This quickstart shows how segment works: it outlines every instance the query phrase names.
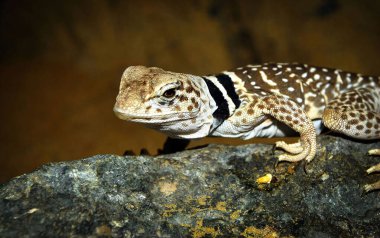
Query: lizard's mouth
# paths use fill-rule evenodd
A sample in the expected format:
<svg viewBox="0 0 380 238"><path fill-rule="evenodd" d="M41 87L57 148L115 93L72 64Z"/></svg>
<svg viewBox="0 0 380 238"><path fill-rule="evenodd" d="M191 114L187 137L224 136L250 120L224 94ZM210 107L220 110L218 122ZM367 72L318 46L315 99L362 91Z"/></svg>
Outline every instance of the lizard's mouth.
<svg viewBox="0 0 380 238"><path fill-rule="evenodd" d="M170 113L154 114L155 115L144 113L129 113L123 110L116 107L114 107L113 110L116 116L120 119L128 121L144 123L150 123L154 124L159 123L166 123L181 120L191 119L196 117L199 111L186 112L182 113L182 117L180 120L178 117L178 113L172 112L174 113Z"/></svg>

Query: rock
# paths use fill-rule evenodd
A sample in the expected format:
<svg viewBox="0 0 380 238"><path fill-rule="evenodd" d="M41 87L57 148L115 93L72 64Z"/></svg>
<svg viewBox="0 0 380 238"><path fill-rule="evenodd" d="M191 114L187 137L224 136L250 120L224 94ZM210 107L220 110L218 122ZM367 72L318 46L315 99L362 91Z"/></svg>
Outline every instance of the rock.
<svg viewBox="0 0 380 238"><path fill-rule="evenodd" d="M320 146L318 155L307 167L309 172L305 174L302 164L288 163L280 163L275 172L273 166L275 162L271 145L251 145L235 146L213 145L200 149L189 150L173 154L157 156L133 156L99 155L78 161L54 163L46 165L31 173L20 176L1 186L0 191L0 237L86 237L90 236L141 237L229 237L233 236L248 237L348 237L380 237L380 197L377 191L362 196L363 185L380 179L380 174L367 176L364 170L380 161L379 158L366 155L366 151L371 148L380 148L380 143L359 143L328 136L322 136L318 139Z"/></svg>

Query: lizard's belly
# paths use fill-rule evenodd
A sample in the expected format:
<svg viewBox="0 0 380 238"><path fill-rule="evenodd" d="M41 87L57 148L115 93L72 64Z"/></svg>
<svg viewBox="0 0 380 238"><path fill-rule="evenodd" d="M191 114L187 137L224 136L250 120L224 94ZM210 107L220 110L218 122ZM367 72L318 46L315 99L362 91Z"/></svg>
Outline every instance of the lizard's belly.
<svg viewBox="0 0 380 238"><path fill-rule="evenodd" d="M268 119L260 124L245 130L241 128L237 128L232 125L227 121L226 121L210 134L212 136L224 137L237 138L248 139L256 137L277 137L296 136L298 133L286 125L276 120ZM317 134L320 134L323 128L322 120L318 119L319 120L312 120Z"/></svg>

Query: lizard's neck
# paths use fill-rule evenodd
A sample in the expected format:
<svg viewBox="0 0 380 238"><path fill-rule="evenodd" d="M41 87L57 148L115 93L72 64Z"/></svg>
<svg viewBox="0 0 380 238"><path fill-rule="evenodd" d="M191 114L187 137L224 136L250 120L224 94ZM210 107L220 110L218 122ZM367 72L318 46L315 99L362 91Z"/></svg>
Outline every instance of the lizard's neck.
<svg viewBox="0 0 380 238"><path fill-rule="evenodd" d="M240 106L241 102L235 90L234 84L232 80L228 75L224 74L221 74L213 76L206 76L202 77L205 84L205 87L207 90L206 94L208 95L210 107L212 112L213 120L211 131L215 130L219 126L228 118L233 114L236 109Z"/></svg>

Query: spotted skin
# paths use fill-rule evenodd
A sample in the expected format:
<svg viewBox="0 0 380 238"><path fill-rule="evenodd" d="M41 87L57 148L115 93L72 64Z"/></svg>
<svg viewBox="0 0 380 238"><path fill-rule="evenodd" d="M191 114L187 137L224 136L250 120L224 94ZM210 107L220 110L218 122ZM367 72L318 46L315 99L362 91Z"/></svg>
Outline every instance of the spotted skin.
<svg viewBox="0 0 380 238"><path fill-rule="evenodd" d="M367 140L380 138L380 81L378 77L367 76L335 69L311 66L297 63L270 63L261 65L249 65L217 74L203 77L166 71L155 67L133 66L127 68L123 75L114 110L121 119L143 123L150 127L161 131L172 137L192 139L208 136L236 137L246 139L254 137L271 137L288 136L295 132L300 135L300 141L291 145L279 140L275 146L287 152L279 156L279 160L292 162L304 160L310 162L316 155L316 136L325 127L333 131L355 138ZM380 189L380 182L364 186L365 191ZM380 171L380 163L367 170L368 174ZM380 150L372 150L371 154L380 155Z"/></svg>

